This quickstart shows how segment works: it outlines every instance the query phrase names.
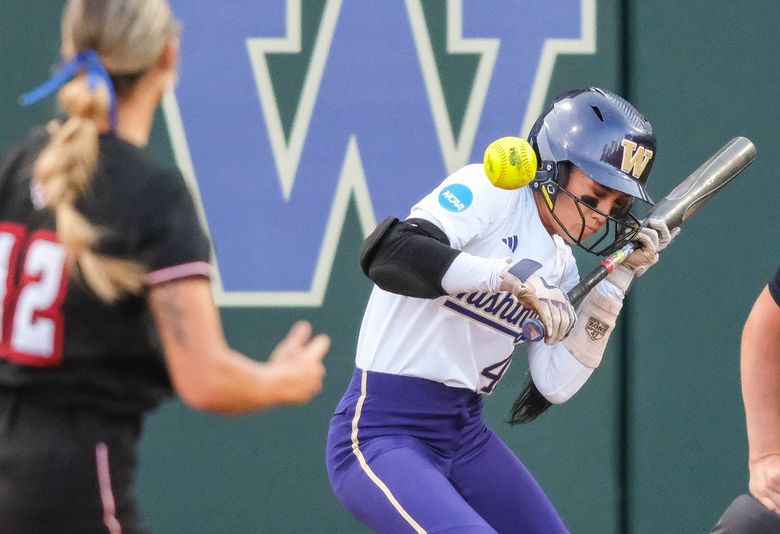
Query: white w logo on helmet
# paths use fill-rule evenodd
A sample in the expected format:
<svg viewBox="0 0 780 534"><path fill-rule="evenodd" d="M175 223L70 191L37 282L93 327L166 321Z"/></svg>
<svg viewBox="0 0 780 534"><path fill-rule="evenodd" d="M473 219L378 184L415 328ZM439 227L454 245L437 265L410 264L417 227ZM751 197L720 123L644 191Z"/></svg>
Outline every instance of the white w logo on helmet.
<svg viewBox="0 0 780 534"><path fill-rule="evenodd" d="M628 174L632 174L637 179L641 176L648 163L653 157L653 151L637 144L627 139L623 139L622 143L623 151L623 155L621 167L622 171Z"/></svg>

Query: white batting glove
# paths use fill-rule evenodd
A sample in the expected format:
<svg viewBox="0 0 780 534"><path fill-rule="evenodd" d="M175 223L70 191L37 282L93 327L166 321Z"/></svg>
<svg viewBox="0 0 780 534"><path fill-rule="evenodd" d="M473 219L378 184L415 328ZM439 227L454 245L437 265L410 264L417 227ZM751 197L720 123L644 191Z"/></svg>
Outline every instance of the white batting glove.
<svg viewBox="0 0 780 534"><path fill-rule="evenodd" d="M562 342L572 356L585 366L594 369L600 365L610 336L615 326L618 315L622 307L622 299L609 296L597 286L584 299L578 310L578 320L570 335Z"/></svg>
<svg viewBox="0 0 780 534"><path fill-rule="evenodd" d="M647 225L642 228L635 238L639 246L622 264L629 268L633 273L637 277L641 276L653 265L659 260L659 252L663 251L679 233L680 227L670 231L663 219L657 218L652 218L647 221Z"/></svg>
<svg viewBox="0 0 780 534"><path fill-rule="evenodd" d="M542 266L534 260L525 259L509 265L501 272L501 279L500 290L510 292L527 308L534 310L539 316L545 329L545 335L544 342L549 345L557 343L567 336L576 321L576 314L567 297L558 287L549 284L541 277L533 273Z"/></svg>

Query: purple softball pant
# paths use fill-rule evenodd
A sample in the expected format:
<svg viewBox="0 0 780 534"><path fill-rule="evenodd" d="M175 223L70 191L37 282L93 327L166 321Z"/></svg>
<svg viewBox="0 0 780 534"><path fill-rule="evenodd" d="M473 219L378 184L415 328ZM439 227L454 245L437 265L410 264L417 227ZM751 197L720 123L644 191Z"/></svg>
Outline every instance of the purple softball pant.
<svg viewBox="0 0 780 534"><path fill-rule="evenodd" d="M485 424L482 417L482 398L474 392L419 378L364 371L356 368L349 386L332 417L327 446L327 465L330 481L335 494L350 511L373 530L380 533L529 533L552 534L569 532L541 488L526 468L508 448Z"/></svg>

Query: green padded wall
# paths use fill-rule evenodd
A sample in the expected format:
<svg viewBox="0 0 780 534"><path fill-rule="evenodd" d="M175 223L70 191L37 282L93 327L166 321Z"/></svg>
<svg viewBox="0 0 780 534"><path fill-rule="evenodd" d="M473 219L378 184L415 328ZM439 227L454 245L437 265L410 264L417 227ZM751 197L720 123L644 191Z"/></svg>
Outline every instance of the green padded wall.
<svg viewBox="0 0 780 534"><path fill-rule="evenodd" d="M660 191L667 190L735 135L747 136L757 145L757 161L691 220L659 266L638 284L633 299L632 335L628 340L633 367L628 386L630 393L630 531L637 534L663 532L688 533L708 531L736 494L747 491L747 448L739 385L739 345L741 328L755 298L778 266L777 242L780 236L777 138L780 115L780 61L776 52L780 42L777 26L780 4L770 0L741 3L718 0L709 2L631 2L630 19L632 28L630 89L635 100L653 120L659 140L657 165L652 172Z"/></svg>

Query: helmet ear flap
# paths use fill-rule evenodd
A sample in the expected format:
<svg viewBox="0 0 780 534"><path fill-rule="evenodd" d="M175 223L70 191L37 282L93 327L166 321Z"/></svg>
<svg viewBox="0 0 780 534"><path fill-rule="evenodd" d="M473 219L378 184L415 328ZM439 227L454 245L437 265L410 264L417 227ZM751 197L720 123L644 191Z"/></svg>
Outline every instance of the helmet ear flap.
<svg viewBox="0 0 780 534"><path fill-rule="evenodd" d="M532 189L543 196L550 210L554 208L559 189L566 186L569 180L570 164L566 162L542 161L540 167L537 171L534 179L531 184Z"/></svg>
<svg viewBox="0 0 780 534"><path fill-rule="evenodd" d="M547 203L549 209L552 211L554 207L558 192L557 175L557 166L554 162L548 161L543 161L540 169L537 170L535 177L531 184L532 190L542 195Z"/></svg>

